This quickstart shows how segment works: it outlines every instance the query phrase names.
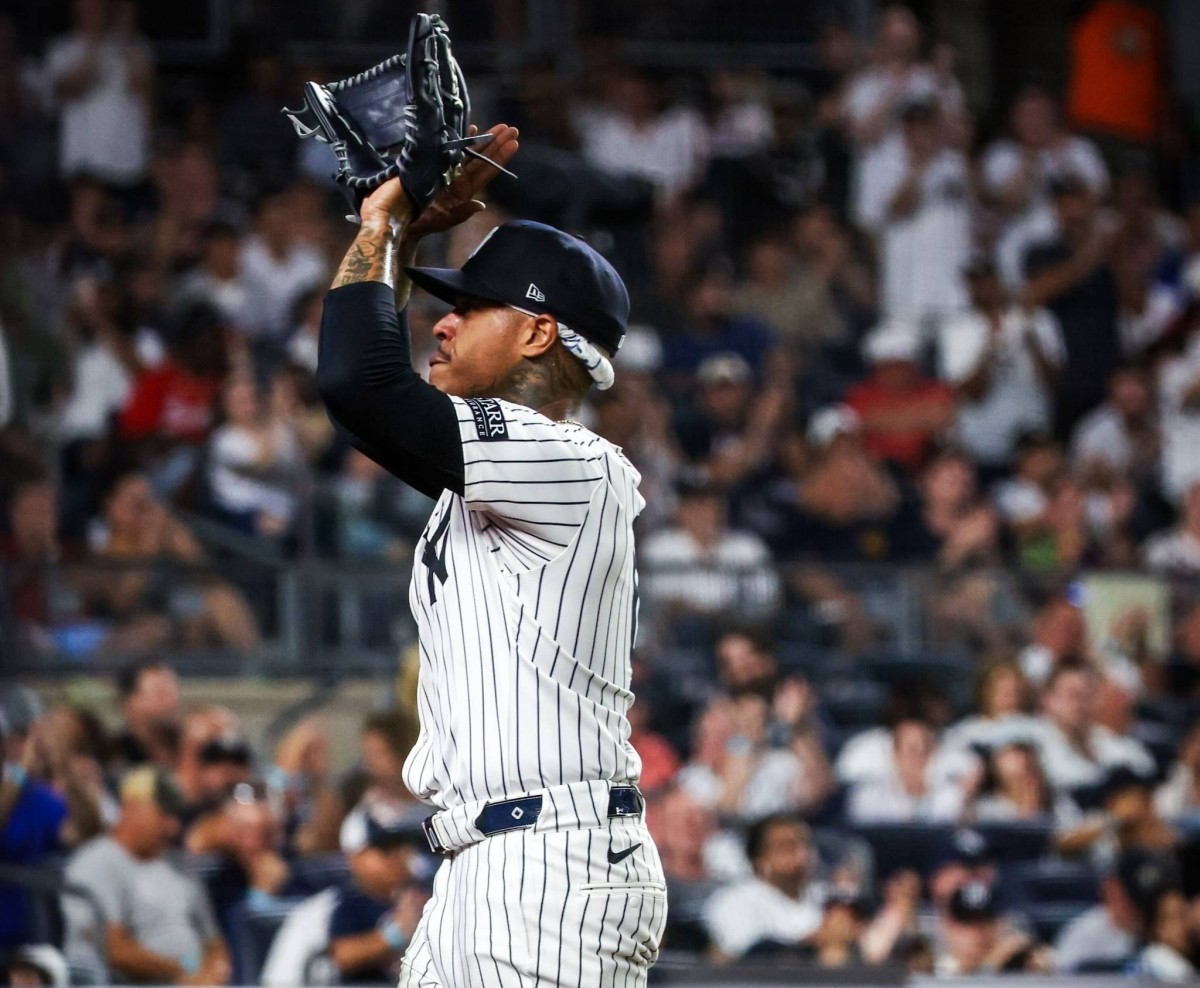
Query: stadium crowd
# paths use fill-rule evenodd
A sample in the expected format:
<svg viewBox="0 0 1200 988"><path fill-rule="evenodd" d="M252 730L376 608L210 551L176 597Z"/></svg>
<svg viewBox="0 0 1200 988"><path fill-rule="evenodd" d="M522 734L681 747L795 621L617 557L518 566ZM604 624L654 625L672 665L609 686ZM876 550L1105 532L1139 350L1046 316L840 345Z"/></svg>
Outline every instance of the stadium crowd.
<svg viewBox="0 0 1200 988"><path fill-rule="evenodd" d="M1073 23L1065 93L1031 79L986 129L964 94L953 47L930 38L907 6L883 6L870 39L832 19L821 31L819 68L793 75L724 70L679 80L624 63L597 45L567 94L555 64L532 59L482 101L522 132L517 181L496 180L485 212L431 248L455 264L503 217L535 217L589 236L626 276L634 306L613 389L591 400L585 422L624 449L643 477L639 553L644 628L635 663L632 743L643 757L647 813L671 886L666 948L715 958L833 966L898 964L913 972L1135 971L1173 981L1195 977L1200 957L1200 205L1200 144L1164 83L1164 22L1152 3L1096 0ZM196 526L217 524L288 558L407 560L430 505L345 444L326 418L313 382L323 290L350 236L326 147L297 140L278 110L297 95L302 71L268 48L246 48L235 73L184 107L158 99L160 76L132 0L73 0L70 28L29 55L0 13L0 584L0 646L100 667L125 658L114 709L42 705L14 686L1 702L0 867L60 864L71 890L48 928L24 886L0 884L0 937L10 984L66 983L71 973L157 983L381 983L390 979L420 913L432 867L400 768L417 730L407 699L364 720L356 768L332 772L326 727L306 719L272 747L254 743L226 708L184 709L168 654L205 648L253 656L278 616L216 560ZM417 354L429 352L438 305L418 295L409 311ZM921 643L896 642L890 620L899 606L920 611Z"/></svg>

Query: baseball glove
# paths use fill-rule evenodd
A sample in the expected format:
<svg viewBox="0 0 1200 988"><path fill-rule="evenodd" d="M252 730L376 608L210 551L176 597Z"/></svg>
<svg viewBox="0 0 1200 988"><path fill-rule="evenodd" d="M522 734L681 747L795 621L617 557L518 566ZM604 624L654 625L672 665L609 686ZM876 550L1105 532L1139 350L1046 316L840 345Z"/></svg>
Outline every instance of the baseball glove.
<svg viewBox="0 0 1200 988"><path fill-rule="evenodd" d="M398 176L412 205L414 218L459 175L469 155L496 164L473 150L472 144L491 140L491 134L470 135L470 107L465 78L451 51L448 28L440 16L417 13L411 21L407 50L358 75L325 85L309 82L304 87L305 106L300 110L283 109L301 138L315 138L329 144L337 156L339 169L333 178L345 188L356 214L363 198L391 178Z"/></svg>

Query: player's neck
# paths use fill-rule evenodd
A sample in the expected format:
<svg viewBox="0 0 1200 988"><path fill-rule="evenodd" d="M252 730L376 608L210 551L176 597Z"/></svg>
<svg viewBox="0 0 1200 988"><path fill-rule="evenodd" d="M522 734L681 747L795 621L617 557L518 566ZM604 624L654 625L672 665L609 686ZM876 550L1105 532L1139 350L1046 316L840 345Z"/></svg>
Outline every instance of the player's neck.
<svg viewBox="0 0 1200 988"><path fill-rule="evenodd" d="M580 403L580 395L575 392L556 370L555 362L536 363L527 361L520 364L502 381L496 397L531 408L554 421L560 421L571 417L577 413Z"/></svg>

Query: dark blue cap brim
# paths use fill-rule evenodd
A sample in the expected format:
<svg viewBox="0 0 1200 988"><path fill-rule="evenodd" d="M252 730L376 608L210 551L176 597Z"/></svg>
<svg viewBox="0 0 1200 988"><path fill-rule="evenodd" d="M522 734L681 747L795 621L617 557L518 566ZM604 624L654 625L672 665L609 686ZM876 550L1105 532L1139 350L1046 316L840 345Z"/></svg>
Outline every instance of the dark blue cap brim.
<svg viewBox="0 0 1200 988"><path fill-rule="evenodd" d="M473 278L461 270L424 267L406 267L404 271L416 285L435 297L452 305L456 304L459 298L463 296L506 304L511 304L509 300L477 279Z"/></svg>

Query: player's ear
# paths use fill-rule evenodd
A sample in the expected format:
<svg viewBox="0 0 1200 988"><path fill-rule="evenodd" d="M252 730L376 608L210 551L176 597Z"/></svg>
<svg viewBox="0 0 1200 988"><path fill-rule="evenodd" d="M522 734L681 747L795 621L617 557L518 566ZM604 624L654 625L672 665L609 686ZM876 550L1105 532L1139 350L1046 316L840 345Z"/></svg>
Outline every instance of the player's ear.
<svg viewBox="0 0 1200 988"><path fill-rule="evenodd" d="M558 339L557 321L551 316L544 314L528 321L523 329L521 341L522 355L528 358L536 358L548 352Z"/></svg>

